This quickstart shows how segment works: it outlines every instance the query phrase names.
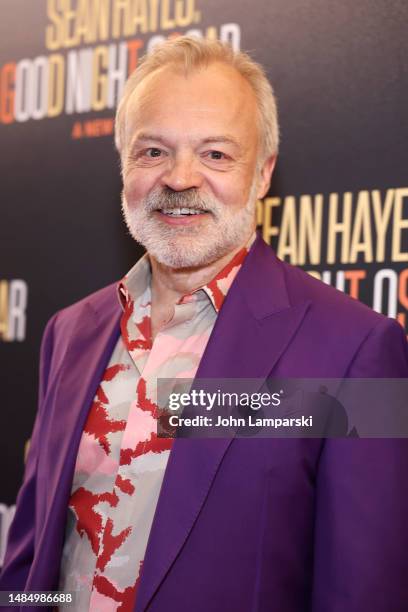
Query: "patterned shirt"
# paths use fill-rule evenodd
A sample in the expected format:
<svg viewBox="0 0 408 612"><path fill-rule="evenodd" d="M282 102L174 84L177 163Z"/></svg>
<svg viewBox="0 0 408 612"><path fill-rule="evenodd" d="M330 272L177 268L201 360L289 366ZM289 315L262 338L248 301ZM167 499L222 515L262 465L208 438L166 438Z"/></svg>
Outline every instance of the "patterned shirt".
<svg viewBox="0 0 408 612"><path fill-rule="evenodd" d="M96 393L85 424L78 452L68 510L65 540L61 564L59 590L76 592L76 611L108 612L133 610L148 539L173 439L157 437L157 379L194 378L222 303L255 237L249 242L211 282L179 300L175 306L174 316L159 330L152 343L150 314L151 300L151 269L147 254L137 263L119 284L119 295L123 309L120 336Z"/></svg>

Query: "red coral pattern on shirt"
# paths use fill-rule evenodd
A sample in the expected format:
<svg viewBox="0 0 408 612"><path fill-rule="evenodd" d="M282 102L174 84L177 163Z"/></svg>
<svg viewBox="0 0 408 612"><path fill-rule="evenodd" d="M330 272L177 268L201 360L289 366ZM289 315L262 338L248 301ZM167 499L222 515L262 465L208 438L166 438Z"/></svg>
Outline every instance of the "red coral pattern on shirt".
<svg viewBox="0 0 408 612"><path fill-rule="evenodd" d="M94 436L98 441L100 445L104 450L106 454L110 454L110 444L107 438L107 434L124 430L126 426L126 421L122 420L117 421L109 419L106 409L99 401L95 401L93 404L89 413L87 421L84 427L84 431L89 434Z"/></svg>
<svg viewBox="0 0 408 612"><path fill-rule="evenodd" d="M133 586L125 588L124 591L119 591L107 578L102 575L96 575L94 579L94 584L99 592L107 597L109 597L121 605L117 608L117 612L129 612L133 610L134 606L136 592L139 584L139 577Z"/></svg>
<svg viewBox="0 0 408 612"><path fill-rule="evenodd" d="M71 496L69 505L76 515L77 519L76 529L81 536L85 533L88 536L93 552L97 555L99 551L99 540L102 527L102 515L93 508L101 502L106 501L112 506L116 506L118 502L118 498L115 492L110 493L94 494L83 487L81 487Z"/></svg>
<svg viewBox="0 0 408 612"><path fill-rule="evenodd" d="M102 571L105 569L106 565L110 560L113 554L122 544L132 530L130 526L124 529L116 536L113 535L113 520L108 517L102 539L102 550L99 551L96 568Z"/></svg>
<svg viewBox="0 0 408 612"><path fill-rule="evenodd" d="M115 481L115 486L116 486L123 492L129 495L133 494L135 490L134 486L129 479L127 479L123 478L120 474L118 474Z"/></svg>

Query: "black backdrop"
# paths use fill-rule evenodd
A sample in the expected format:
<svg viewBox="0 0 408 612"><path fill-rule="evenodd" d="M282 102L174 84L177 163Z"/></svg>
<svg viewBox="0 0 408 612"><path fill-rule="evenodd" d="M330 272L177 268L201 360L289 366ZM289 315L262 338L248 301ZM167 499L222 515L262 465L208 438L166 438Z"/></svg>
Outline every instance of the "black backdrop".
<svg viewBox="0 0 408 612"><path fill-rule="evenodd" d="M408 3L397 0L253 0L252 4L238 0L160 0L156 2L121 2L129 12L119 13L119 0L2 0L0 12L0 178L1 200L0 227L0 348L2 401L0 514L3 518L3 541L8 508L13 503L23 472L24 444L30 435L36 407L39 344L45 323L54 312L122 276L142 253L126 233L120 214L120 171L111 133L114 108L110 106L103 79L110 53L119 61L121 45L130 43L123 52L129 70L138 48L141 54L160 36L165 37L193 29L205 36L219 36L246 50L265 66L278 96L282 137L281 152L270 195L259 207L259 219L266 239L288 260L322 277L408 326L408 194L406 172L408 131L407 111ZM351 215L337 241L333 257L328 256L328 241L333 240L335 201L340 219L350 199ZM308 210L321 237L307 240ZM92 83L91 109L87 111L86 88ZM124 18L114 31L115 15ZM281 225L283 233L279 239L274 228ZM160 14L151 11L156 4ZM318 226L320 206L322 225Z"/></svg>

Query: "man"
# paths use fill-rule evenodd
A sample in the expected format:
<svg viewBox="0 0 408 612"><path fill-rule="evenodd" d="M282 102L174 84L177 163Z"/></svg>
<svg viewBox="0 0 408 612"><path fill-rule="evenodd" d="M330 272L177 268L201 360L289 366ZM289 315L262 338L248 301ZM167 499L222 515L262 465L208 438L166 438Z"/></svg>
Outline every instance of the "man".
<svg viewBox="0 0 408 612"><path fill-rule="evenodd" d="M132 236L146 247L147 253L117 286L109 286L51 318L42 343L40 404L24 481L11 531L2 582L2 589L76 591L76 610L194 611L343 612L401 612L407 609L408 498L403 485L408 466L408 446L406 440L239 439L163 439L156 436L156 378L379 377L408 377L407 342L399 325L279 260L255 233L255 201L266 194L277 156L278 133L274 95L261 69L246 56L220 44L181 37L156 48L129 79L117 115L116 133L123 169L123 213Z"/></svg>

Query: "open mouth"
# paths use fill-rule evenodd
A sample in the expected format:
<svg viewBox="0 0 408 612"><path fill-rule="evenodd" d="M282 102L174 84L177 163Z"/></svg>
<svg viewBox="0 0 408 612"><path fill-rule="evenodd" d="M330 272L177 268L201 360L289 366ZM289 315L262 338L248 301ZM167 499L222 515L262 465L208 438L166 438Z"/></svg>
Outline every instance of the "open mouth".
<svg viewBox="0 0 408 612"><path fill-rule="evenodd" d="M186 208L174 208L170 209L159 209L160 213L169 217L185 217L195 215L205 214L208 212L202 209Z"/></svg>

